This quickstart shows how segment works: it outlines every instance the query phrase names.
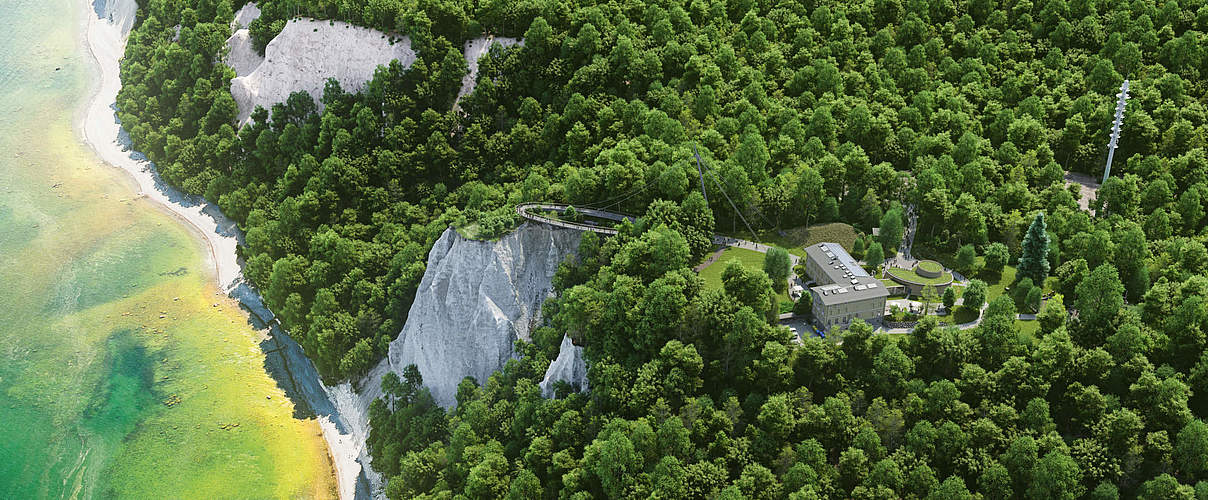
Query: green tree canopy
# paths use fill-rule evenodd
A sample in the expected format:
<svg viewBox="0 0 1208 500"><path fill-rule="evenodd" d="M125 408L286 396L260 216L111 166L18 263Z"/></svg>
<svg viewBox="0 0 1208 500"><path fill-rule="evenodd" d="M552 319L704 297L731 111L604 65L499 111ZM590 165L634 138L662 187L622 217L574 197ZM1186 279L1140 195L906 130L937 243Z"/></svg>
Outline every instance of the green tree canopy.
<svg viewBox="0 0 1208 500"><path fill-rule="evenodd" d="M764 261L763 270L772 280L773 289L783 292L787 287L787 281L791 272L791 264L790 257L787 251L778 247L772 247L766 252Z"/></svg>

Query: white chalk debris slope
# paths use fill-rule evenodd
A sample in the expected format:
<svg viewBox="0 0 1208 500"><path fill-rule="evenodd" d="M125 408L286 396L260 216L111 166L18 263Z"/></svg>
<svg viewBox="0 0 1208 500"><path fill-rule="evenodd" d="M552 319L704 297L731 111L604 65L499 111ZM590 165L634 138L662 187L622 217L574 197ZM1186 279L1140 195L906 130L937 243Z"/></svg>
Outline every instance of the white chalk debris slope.
<svg viewBox="0 0 1208 500"><path fill-rule="evenodd" d="M480 37L470 40L465 43L463 52L469 71L463 78L461 87L458 94L458 101L472 92L476 85L480 58L487 54L494 44L506 48L516 45L523 46L523 41L515 38L487 36L489 37Z"/></svg>
<svg viewBox="0 0 1208 500"><path fill-rule="evenodd" d="M137 0L94 0L92 3L94 12L98 20L109 24L124 38L131 30L136 20L136 16L138 8Z"/></svg>
<svg viewBox="0 0 1208 500"><path fill-rule="evenodd" d="M291 19L282 31L266 46L264 59L252 71L231 80L231 93L239 108L238 120L240 124L246 123L257 105L269 109L273 104L284 102L291 93L305 91L319 104L326 81L335 77L345 92L359 92L372 77L378 66L387 65L395 59L408 68L416 59L408 37L395 37L376 30L358 27L343 22L306 19ZM228 59L239 75L240 68L233 65L239 63L245 72L254 60L243 59L250 48L250 40L237 39L238 33L230 41L234 43ZM239 48L238 56L235 47L247 42L247 48Z"/></svg>
<svg viewBox="0 0 1208 500"><path fill-rule="evenodd" d="M435 244L429 255L428 264L402 332L390 346L388 359L390 370L400 374L407 365L416 364L436 401L445 407L454 406L457 386L465 376L473 376L480 384L514 356L513 344L516 339L530 340L530 331L540 323L540 307L552 290L552 279L561 262L577 250L581 232L528 223L497 241L467 240L449 228Z"/></svg>

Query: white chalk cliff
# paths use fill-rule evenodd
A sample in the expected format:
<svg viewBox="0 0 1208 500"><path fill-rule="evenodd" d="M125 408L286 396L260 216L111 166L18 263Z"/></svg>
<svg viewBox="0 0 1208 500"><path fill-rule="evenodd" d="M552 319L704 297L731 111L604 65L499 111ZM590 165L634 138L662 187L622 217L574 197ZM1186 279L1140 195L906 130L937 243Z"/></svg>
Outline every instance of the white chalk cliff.
<svg viewBox="0 0 1208 500"><path fill-rule="evenodd" d="M241 125L246 122L257 105L269 109L273 104L284 102L291 93L305 91L319 104L327 80L335 77L345 92L359 92L372 77L378 66L387 65L396 58L404 67L408 67L417 59L408 37L397 37L375 30L354 26L344 22L307 19L291 19L277 36L266 45L264 59L250 72L231 80L231 93L239 108L238 120ZM255 60L249 59L242 45L251 41L237 31L228 42L231 49L227 62L238 71L246 71Z"/></svg>
<svg viewBox="0 0 1208 500"><path fill-rule="evenodd" d="M136 20L138 5L136 0L94 0L92 3L94 12L98 20L106 22L114 28L123 37L131 31Z"/></svg>
<svg viewBox="0 0 1208 500"><path fill-rule="evenodd" d="M554 386L558 381L563 381L583 391L588 390L587 367L583 354L583 347L574 345L569 336L564 336L558 356L547 369L545 376L540 385L543 397L550 398L554 396Z"/></svg>
<svg viewBox="0 0 1208 500"><path fill-rule="evenodd" d="M245 124L257 105L269 110L273 104L284 102L292 92L306 91L323 110L320 101L326 81L335 77L345 92L359 92L371 78L377 67L387 65L396 58L404 67L410 67L416 59L409 37L393 35L341 22L298 18L289 20L281 33L268 43L262 57L254 48L248 27L262 13L255 3L249 3L240 9L231 23L232 34L226 41L227 53L222 61L235 70L236 76L231 83L231 93L238 106L238 124ZM466 41L462 51L470 72L464 76L457 100L473 92L476 85L479 61L495 44L505 48L516 45L523 46L523 40L507 37L484 36Z"/></svg>
<svg viewBox="0 0 1208 500"><path fill-rule="evenodd" d="M232 36L226 42L228 52L223 62L234 69L237 77L248 76L263 63L264 59L253 47L249 29L250 24L261 15L260 9L253 3L248 3L238 11L231 23Z"/></svg>
<svg viewBox="0 0 1208 500"><path fill-rule="evenodd" d="M576 231L529 223L495 242L462 239L454 229L447 229L430 252L426 270L402 332L390 347L390 354L354 386L348 382L323 389L342 419L343 432L334 438L333 448L352 451L344 454L343 470L363 474L369 494L375 498L383 497L383 478L373 470L365 441L369 433L368 406L381 395L381 378L390 371L400 375L407 365L416 364L437 402L446 407L454 406L457 386L465 376L473 376L481 383L514 356L512 345L517 338L528 340L532 329L540 323L540 307L552 291L552 278L561 262L576 251L581 234ZM541 387L551 395L554 381L565 380L586 390L586 369L581 350L566 339L558 359L551 366Z"/></svg>
<svg viewBox="0 0 1208 500"><path fill-rule="evenodd" d="M390 345L388 359L390 370L399 373L411 363L417 366L437 402L446 407L454 406L457 386L465 376L473 376L481 383L514 356L513 344L516 339L530 340L530 331L540 323L540 307L552 290L551 281L561 262L577 250L581 232L527 223L497 241L478 241L465 239L449 228L436 243L429 255L428 266L419 286L405 325L398 338Z"/></svg>
<svg viewBox="0 0 1208 500"><path fill-rule="evenodd" d="M235 13L235 16L231 23L231 27L232 31L236 31L240 29L244 29L250 27L251 23L260 17L262 13L258 6L254 3L248 3L242 7L239 11Z"/></svg>

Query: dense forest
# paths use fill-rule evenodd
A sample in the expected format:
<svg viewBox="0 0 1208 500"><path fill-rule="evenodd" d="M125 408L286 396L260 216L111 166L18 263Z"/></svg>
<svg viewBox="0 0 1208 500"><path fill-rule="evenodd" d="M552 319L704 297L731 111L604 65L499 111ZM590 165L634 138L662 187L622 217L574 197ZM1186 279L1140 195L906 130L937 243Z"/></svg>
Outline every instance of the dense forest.
<svg viewBox="0 0 1208 500"><path fill-rule="evenodd" d="M145 0L123 64L119 115L134 140L172 184L214 201L246 231L246 273L329 380L356 378L380 358L405 319L432 242L450 225L479 238L494 238L515 227L514 204L540 200L645 214L612 239L586 235L576 258L559 271L543 325L509 365L486 381L463 381L454 410L436 407L415 370L384 380L385 397L371 407L373 466L388 477L391 498L1148 498L1208 499L1208 249L1208 154L1208 5L1202 0L874 1L661 0L614 2L391 0L266 0L251 32L261 48L294 14L339 20L409 35L420 58L409 68L385 66L359 95L328 84L321 114L309 96L297 94L237 130L230 69L219 63L233 14L244 2ZM1030 283L1052 282L1061 299L1048 301L1038 333L1022 335L1015 326L1016 307L1032 298L993 300L978 328L960 331L925 318L910 335L890 337L858 322L835 343L811 337L798 344L771 320L778 309L770 280L762 270L729 265L720 290L708 290L690 269L709 249L708 234L738 228L739 214L765 230L832 221L900 229L907 204L919 213L917 246L971 272L1015 264ZM1088 211L1062 179L1066 170L1100 175L1117 92L1126 77L1132 88L1115 167ZM562 386L556 399L542 399L537 385L564 334L586 347L590 392ZM465 68L462 43L485 32L525 38L523 47L492 51L481 61L477 90L452 109ZM705 185L722 187L730 199L699 195L694 147L709 165Z"/></svg>

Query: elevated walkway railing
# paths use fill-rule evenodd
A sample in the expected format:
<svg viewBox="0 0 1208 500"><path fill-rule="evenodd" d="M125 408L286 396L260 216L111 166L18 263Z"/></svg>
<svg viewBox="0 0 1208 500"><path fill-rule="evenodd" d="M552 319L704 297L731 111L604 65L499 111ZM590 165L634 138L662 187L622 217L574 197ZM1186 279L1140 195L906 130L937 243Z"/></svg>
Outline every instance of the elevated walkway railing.
<svg viewBox="0 0 1208 500"><path fill-rule="evenodd" d="M537 214L536 211L553 211L564 212L570 205L556 204L527 203L516 206L517 214L526 219L565 228L599 233L609 235L615 235L619 232L615 229L603 227L594 224L566 221ZM627 220L632 221L637 220L633 216L588 208L576 209L582 215L620 222Z"/></svg>

